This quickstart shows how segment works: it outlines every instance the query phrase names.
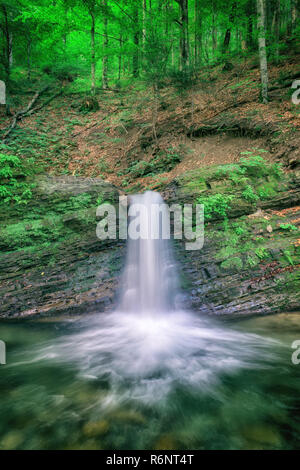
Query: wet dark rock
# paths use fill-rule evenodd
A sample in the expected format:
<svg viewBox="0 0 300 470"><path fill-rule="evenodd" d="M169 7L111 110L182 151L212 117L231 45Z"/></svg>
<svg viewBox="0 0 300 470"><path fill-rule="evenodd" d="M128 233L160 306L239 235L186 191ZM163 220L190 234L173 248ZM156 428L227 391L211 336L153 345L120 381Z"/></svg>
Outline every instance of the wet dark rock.
<svg viewBox="0 0 300 470"><path fill-rule="evenodd" d="M119 191L104 180L67 177L52 178L42 177L37 180L35 197L26 208L0 208L0 219L3 226L0 237L0 318L18 318L66 314L81 315L93 312L111 311L116 304L116 296L120 287L120 275L125 259L126 247L124 241L98 241L95 230L97 222L95 214L98 202L107 200L117 204ZM240 315L265 314L300 309L299 257L298 232L280 229L281 224L299 224L300 217L299 180L294 176L273 198L253 204L239 200L230 207L229 221L240 225L245 223L249 231L249 249L243 250L244 241L239 243L233 255L222 255L221 249L225 246L222 223L218 218L212 219L205 229L205 241L203 249L198 251L185 251L184 242L174 242L175 254L181 266L180 273L184 294L177 300L187 308L193 308L201 314L214 315ZM168 202L194 202L196 196L175 181L165 189L164 195ZM205 184L208 192L219 191L219 186ZM260 241L256 245L258 256L251 245L258 236ZM275 215L281 209L289 209L281 215ZM253 259L253 267L249 262L249 257ZM266 229L272 225L272 231Z"/></svg>
<svg viewBox="0 0 300 470"><path fill-rule="evenodd" d="M26 214L21 214L14 208L6 216L4 230L0 243L4 249L0 256L0 316L5 318L28 317L35 315L80 314L96 311L104 311L112 308L118 286L118 275L121 269L124 253L124 244L116 241L99 241L96 236L96 209L98 200L118 202L118 191L111 185L99 179L91 179L67 177L50 178L42 177L37 180L35 197L30 203L30 207L26 207ZM9 229L17 223L28 237L18 240L5 234L5 229ZM43 221L48 217L55 221L51 227L52 232L45 231ZM28 224L34 228L31 232L26 229L27 223L23 219L27 217L35 221ZM38 223L38 231L34 227L34 223Z"/></svg>

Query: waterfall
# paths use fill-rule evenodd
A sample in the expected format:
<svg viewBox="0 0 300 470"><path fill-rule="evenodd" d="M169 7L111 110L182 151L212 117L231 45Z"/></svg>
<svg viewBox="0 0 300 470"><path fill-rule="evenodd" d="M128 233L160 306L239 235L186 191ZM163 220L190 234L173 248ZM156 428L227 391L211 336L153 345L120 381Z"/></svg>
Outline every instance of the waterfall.
<svg viewBox="0 0 300 470"><path fill-rule="evenodd" d="M89 379L105 380L111 390L110 403L131 398L137 399L149 403L165 397L178 385L203 391L214 388L220 376L233 373L242 368L252 367L259 368L261 363L268 357L270 341L257 335L243 333L196 312L190 312L178 306L179 292L175 266L169 240L163 238L162 219L154 218L151 208L156 205L160 207L162 215L167 209L160 195L151 191L144 194L132 197L129 210L139 203L143 208L138 229L144 233L142 237L129 238L127 258L121 283L122 285L119 305L113 313L100 313L92 318L87 318L73 327L79 330L71 335L66 335L59 343L51 344L40 352L39 359L55 358L59 361L75 364L79 369L81 375ZM128 222L135 221L132 212Z"/></svg>
<svg viewBox="0 0 300 470"><path fill-rule="evenodd" d="M123 285L120 306L120 310L124 312L135 312L141 314L149 314L156 315L160 313L174 310L176 307L176 301L179 292L175 265L171 251L169 240L163 238L163 223L169 224L168 209L161 196L157 193L148 191L144 194L131 197L131 207L136 206L139 213L140 227L140 236L136 240L129 237L128 244L128 251L122 285Z"/></svg>

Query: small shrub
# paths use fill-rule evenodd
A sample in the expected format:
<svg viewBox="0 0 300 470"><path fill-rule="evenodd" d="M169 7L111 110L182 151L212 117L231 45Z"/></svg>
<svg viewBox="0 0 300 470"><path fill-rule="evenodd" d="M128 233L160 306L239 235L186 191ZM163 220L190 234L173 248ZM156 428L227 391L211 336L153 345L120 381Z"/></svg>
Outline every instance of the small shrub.
<svg viewBox="0 0 300 470"><path fill-rule="evenodd" d="M239 164L246 176L258 178L268 176L274 176L277 180L282 174L282 169L280 164L276 163L269 163L259 154L268 152L263 149L255 149L255 151L245 151L240 154L247 156L240 159Z"/></svg>
<svg viewBox="0 0 300 470"><path fill-rule="evenodd" d="M242 195L245 200L249 202L255 202L260 198L255 193L252 187L253 186L247 185L246 189L242 192Z"/></svg>
<svg viewBox="0 0 300 470"><path fill-rule="evenodd" d="M14 202L18 204L26 204L32 196L32 187L34 186L26 181L26 176L27 176L33 173L33 160L27 160L25 164L20 157L13 155L9 155L0 153L0 203L5 203Z"/></svg>
<svg viewBox="0 0 300 470"><path fill-rule="evenodd" d="M267 176L269 172L268 169L267 164L264 158L259 155L255 155L254 156L252 152L242 152L243 155L247 154L249 158L241 158L240 161L240 165L242 169L244 169L246 174L253 177L262 177Z"/></svg>
<svg viewBox="0 0 300 470"><path fill-rule="evenodd" d="M267 250L263 247L260 247L255 250L255 252L256 256L261 260L265 259L269 257L269 254Z"/></svg>
<svg viewBox="0 0 300 470"><path fill-rule="evenodd" d="M225 261L221 264L221 268L225 269L226 270L230 270L232 269L239 270L243 268L243 264L242 260L238 257L234 257Z"/></svg>
<svg viewBox="0 0 300 470"><path fill-rule="evenodd" d="M275 196L276 195L276 191L271 187L270 186L266 186L259 189L258 188L258 192L259 198L263 200L271 198Z"/></svg>
<svg viewBox="0 0 300 470"><path fill-rule="evenodd" d="M285 250L283 253L284 257L285 257L289 264L293 266L294 264L294 262L292 258L291 252L289 250Z"/></svg>
<svg viewBox="0 0 300 470"><path fill-rule="evenodd" d="M280 228L287 231L298 231L298 228L294 225L287 223L289 224L282 224L281 223Z"/></svg>
<svg viewBox="0 0 300 470"><path fill-rule="evenodd" d="M94 112L99 110L100 108L98 100L94 97L92 96L88 96L83 99L79 109L80 112Z"/></svg>
<svg viewBox="0 0 300 470"><path fill-rule="evenodd" d="M86 193L82 193L77 196L72 196L69 201L71 207L70 208L74 210L77 210L82 208L86 208L90 206L92 200L92 196L90 194Z"/></svg>
<svg viewBox="0 0 300 470"><path fill-rule="evenodd" d="M246 260L247 264L251 267L255 267L259 262L259 260L257 256L255 255L248 255Z"/></svg>
<svg viewBox="0 0 300 470"><path fill-rule="evenodd" d="M221 194L217 194L206 197L199 197L196 203L204 205L205 213L205 219L209 220L215 216L220 217L223 219L227 219L227 215L230 208L230 203L234 198L234 196Z"/></svg>

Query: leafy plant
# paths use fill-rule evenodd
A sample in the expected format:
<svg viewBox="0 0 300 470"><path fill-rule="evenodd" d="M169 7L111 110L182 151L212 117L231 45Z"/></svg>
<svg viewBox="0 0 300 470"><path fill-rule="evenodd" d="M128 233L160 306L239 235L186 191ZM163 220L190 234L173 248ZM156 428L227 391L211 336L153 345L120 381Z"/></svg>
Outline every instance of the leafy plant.
<svg viewBox="0 0 300 470"><path fill-rule="evenodd" d="M263 187L258 189L258 192L259 198L263 200L268 199L275 196L276 194L275 188L274 190L273 187L267 185Z"/></svg>
<svg viewBox="0 0 300 470"><path fill-rule="evenodd" d="M266 176L268 173L268 168L265 159L259 155L254 155L253 152L242 152L242 155L248 155L248 157L246 158L241 158L240 161L240 165L242 169L244 169L246 174L250 176L261 177Z"/></svg>
<svg viewBox="0 0 300 470"><path fill-rule="evenodd" d="M255 252L256 256L261 260L265 259L269 257L269 253L264 247L260 247L255 250Z"/></svg>
<svg viewBox="0 0 300 470"><path fill-rule="evenodd" d="M245 200L249 202L256 202L259 198L255 192L254 191L252 187L253 186L247 185L246 189L242 192L242 195Z"/></svg>
<svg viewBox="0 0 300 470"><path fill-rule="evenodd" d="M8 203L13 202L19 204L26 204L32 196L32 192L33 184L31 184L26 181L26 177L33 173L33 161L29 160L24 163L21 158L17 156L0 153L0 203Z"/></svg>
<svg viewBox="0 0 300 470"><path fill-rule="evenodd" d="M294 265L294 262L292 258L291 252L288 250L284 250L283 254L286 259L289 263L290 265Z"/></svg>
<svg viewBox="0 0 300 470"><path fill-rule="evenodd" d="M212 219L214 217L220 217L223 219L227 219L227 215L230 208L230 203L234 198L234 196L230 195L219 194L215 194L207 197L199 197L196 203L204 205L204 209L205 219L208 220Z"/></svg>
<svg viewBox="0 0 300 470"><path fill-rule="evenodd" d="M92 199L92 197L90 194L86 193L83 193L76 196L72 196L69 201L70 207L71 209L76 210L83 208L87 208L91 203Z"/></svg>
<svg viewBox="0 0 300 470"><path fill-rule="evenodd" d="M281 229L289 231L298 231L298 228L296 226L289 223L285 224L281 224L280 227Z"/></svg>
<svg viewBox="0 0 300 470"><path fill-rule="evenodd" d="M238 257L234 257L225 261L221 264L221 268L225 269L226 270L232 269L239 270L243 268L243 264L242 260Z"/></svg>

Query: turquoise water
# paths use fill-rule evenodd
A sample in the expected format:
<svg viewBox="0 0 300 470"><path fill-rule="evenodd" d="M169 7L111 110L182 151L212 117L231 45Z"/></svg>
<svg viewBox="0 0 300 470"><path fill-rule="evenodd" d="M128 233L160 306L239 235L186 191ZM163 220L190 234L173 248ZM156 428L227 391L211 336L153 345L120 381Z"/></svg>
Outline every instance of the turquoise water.
<svg viewBox="0 0 300 470"><path fill-rule="evenodd" d="M81 322L71 320L57 321L0 323L0 338L7 344L7 366L0 366L0 449L296 449L300 447L300 367L291 363L292 342L300 339L300 314L282 314L276 316L264 317L232 322L197 325L190 325L193 331L199 327L202 335L199 344L190 349L190 336L185 336L184 325L175 325L178 336L173 334L160 337L162 343L171 338L174 343L167 343L163 354L158 357L155 345L147 343L138 369L134 366L141 357L140 351L131 337L130 342L136 352L135 357L127 344L122 344L125 329L116 337L112 337L113 325L97 330L93 325L105 323L103 316L90 317ZM186 347L191 353L180 358L181 349L176 349L176 355L167 352L178 345L179 338L187 339ZM97 339L96 347L90 335L81 335L87 324ZM244 333L254 335L255 341L248 341ZM232 348L232 338L239 344ZM106 344L105 350L101 349L102 342ZM159 323L160 332L165 327ZM140 330L139 337L146 338ZM226 356L226 361L222 362L222 356ZM146 353L148 347L150 356Z"/></svg>

